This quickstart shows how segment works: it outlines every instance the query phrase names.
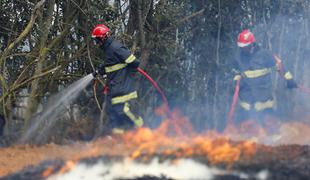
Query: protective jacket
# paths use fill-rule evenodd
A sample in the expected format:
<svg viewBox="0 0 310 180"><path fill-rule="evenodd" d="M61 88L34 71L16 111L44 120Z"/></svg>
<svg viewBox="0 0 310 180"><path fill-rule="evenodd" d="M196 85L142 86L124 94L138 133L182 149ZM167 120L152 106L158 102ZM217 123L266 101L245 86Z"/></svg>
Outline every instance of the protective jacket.
<svg viewBox="0 0 310 180"><path fill-rule="evenodd" d="M255 51L251 54L241 54L237 64L237 74L233 80L236 80L241 78L240 82L239 103L242 108L247 111L253 111L258 112L273 108L275 103L274 102L272 94L272 81L271 72L274 70L279 70L281 63L276 60L272 53L266 50L263 50L258 47L256 47ZM285 71L283 75L285 79L290 80L293 78L289 71Z"/></svg>
<svg viewBox="0 0 310 180"><path fill-rule="evenodd" d="M135 126L139 127L143 125L143 121L141 117L134 114L130 105L130 101L136 99L138 96L138 94L134 87L134 80L132 74L136 69L139 65L139 60L122 44L118 41L111 38L108 38L102 46L105 56L105 60L101 67L107 76L107 80L109 89L108 93L108 97L110 105L108 112L110 121L118 126L121 124L128 124L128 121L132 121Z"/></svg>

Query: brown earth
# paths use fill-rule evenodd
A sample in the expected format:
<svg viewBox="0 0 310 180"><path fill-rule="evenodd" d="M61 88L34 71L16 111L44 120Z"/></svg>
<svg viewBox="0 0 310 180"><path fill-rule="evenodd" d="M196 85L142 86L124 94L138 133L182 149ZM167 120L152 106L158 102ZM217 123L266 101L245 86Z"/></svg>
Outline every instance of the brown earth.
<svg viewBox="0 0 310 180"><path fill-rule="evenodd" d="M38 165L41 161L60 159L66 161L73 162L80 159L103 156L128 156L132 155L133 149L120 141L117 136L113 138L106 137L108 138L103 138L90 142L79 142L66 145L49 144L40 146L24 145L17 145L5 148L0 148L0 177L19 172L26 167ZM308 146L295 145L279 146L269 146L257 145L257 154L250 158L246 157L242 158L235 162L233 166L229 168L245 171L243 172L255 172L264 169L269 169L272 173L271 177L274 179L281 179L288 176L287 171L292 179L301 179L305 177L309 177L310 159L310 147ZM201 157L199 161L207 161L206 157Z"/></svg>
<svg viewBox="0 0 310 180"><path fill-rule="evenodd" d="M211 141L207 141L209 136L199 136L195 138L190 138L193 142L192 147L186 141L175 139L170 139L164 136L168 125L164 123L155 131L148 130L143 128L138 131L128 133L123 137L119 136L102 138L89 142L83 142L67 143L66 145L48 144L40 146L28 145L16 145L4 148L0 148L0 177L15 173L27 167L38 165L41 161L60 159L67 161L100 156L128 156L133 157L132 155L140 154L145 151L152 155L156 154L153 149L165 145L175 147L173 151L171 148L161 152L172 155L177 155L182 152L187 156L195 155L195 150L200 149L195 145L201 145L198 147L203 147L208 151L215 147L213 153L218 153L222 153L224 158L228 155L234 155L238 146L230 146L227 141L218 141L218 143ZM310 126L298 123L288 123L279 127L277 141L297 145L279 146L263 146L259 145L254 149L256 153L254 157L239 160L233 166L242 169L248 169L254 167L265 167L275 171L282 169L283 172L291 172L293 169L298 174L310 176L310 146L303 146L300 144L309 144L309 139L305 138L309 136L310 132ZM245 143L240 146L243 150L251 149L253 143ZM209 160L213 158L205 156L204 158ZM127 141L132 143L129 144L123 143ZM218 154L215 154L214 157L219 157ZM240 151L236 154L241 156ZM221 148L216 148L218 144ZM137 150L141 150L137 154ZM261 133L257 131L258 135ZM264 136L269 137L263 133ZM166 121L171 123L172 121Z"/></svg>
<svg viewBox="0 0 310 180"><path fill-rule="evenodd" d="M43 161L48 160L60 159L69 160L77 160L83 158L92 157L100 155L125 155L130 152L125 152L119 148L116 140L106 138L87 143L83 142L66 145L49 144L40 146L24 145L17 145L10 147L4 148L0 148L0 177L19 171L28 166L35 165ZM113 145L113 151L108 147Z"/></svg>

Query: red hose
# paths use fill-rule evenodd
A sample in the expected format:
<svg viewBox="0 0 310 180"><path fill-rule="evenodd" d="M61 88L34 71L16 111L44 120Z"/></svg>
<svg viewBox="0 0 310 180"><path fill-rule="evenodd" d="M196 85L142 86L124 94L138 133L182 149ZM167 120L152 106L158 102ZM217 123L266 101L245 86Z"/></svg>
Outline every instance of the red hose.
<svg viewBox="0 0 310 180"><path fill-rule="evenodd" d="M240 86L240 79L236 81L236 84L234 93L233 100L231 104L230 109L228 116L228 123L226 124L231 125L233 124L233 119L236 105L238 101L239 92Z"/></svg>
<svg viewBox="0 0 310 180"><path fill-rule="evenodd" d="M298 85L298 89L302 92L306 94L310 95L310 89L304 87L300 85Z"/></svg>
<svg viewBox="0 0 310 180"><path fill-rule="evenodd" d="M150 81L151 83L156 89L160 94L164 103L168 108L169 109L170 109L169 106L167 99L165 95L162 90L161 90L157 84L153 79L153 78L148 75L145 71L138 67L137 70L137 71Z"/></svg>
<svg viewBox="0 0 310 180"><path fill-rule="evenodd" d="M283 65L281 62L281 60L278 56L274 55L275 61L276 59L276 64L280 65L279 66L279 71L278 71L281 77L284 78L284 71L285 73ZM298 90L306 94L310 95L310 89L302 86L303 85L298 85Z"/></svg>

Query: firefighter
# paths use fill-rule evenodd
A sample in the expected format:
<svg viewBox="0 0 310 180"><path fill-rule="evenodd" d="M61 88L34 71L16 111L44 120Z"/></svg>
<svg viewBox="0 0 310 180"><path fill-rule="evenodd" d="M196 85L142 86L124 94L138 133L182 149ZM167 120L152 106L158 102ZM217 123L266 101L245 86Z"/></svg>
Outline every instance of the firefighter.
<svg viewBox="0 0 310 180"><path fill-rule="evenodd" d="M275 56L270 52L266 50L261 48L256 42L256 40L252 32L247 29L239 34L237 43L240 50L240 55L237 61L236 71L236 75L233 80L240 80L239 104L241 111L237 120L237 124L239 124L243 121L249 119L255 119L259 124L263 125L263 122L267 115L273 115L273 110L275 103L272 94L272 78L271 73L274 68L279 71L286 81L287 88L297 88L297 85L293 78L292 74L288 71L284 70L280 59Z"/></svg>
<svg viewBox="0 0 310 180"><path fill-rule="evenodd" d="M108 87L107 96L107 102L106 111L109 119L108 128L112 130L112 133L122 133L127 130L137 127L141 127L144 122L142 118L138 115L137 111L137 107L134 105L138 96L137 90L135 88L135 81L133 77L133 74L139 66L140 62L123 44L116 40L111 37L110 29L103 24L99 24L94 27L92 32L92 36L103 51L105 56L104 61L100 66L100 68L93 74L96 75L98 74L107 76L107 85L105 89Z"/></svg>

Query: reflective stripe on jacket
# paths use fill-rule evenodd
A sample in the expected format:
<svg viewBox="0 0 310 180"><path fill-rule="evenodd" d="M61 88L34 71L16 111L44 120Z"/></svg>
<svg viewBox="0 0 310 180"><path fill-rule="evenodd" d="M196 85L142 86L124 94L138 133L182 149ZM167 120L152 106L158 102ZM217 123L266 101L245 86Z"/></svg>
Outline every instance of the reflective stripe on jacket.
<svg viewBox="0 0 310 180"><path fill-rule="evenodd" d="M234 79L236 80L241 78L240 85L239 98L241 103L239 104L245 109L249 109L253 108L257 110L265 109L261 106L261 102L265 102L273 99L272 92L272 82L271 71L275 68L276 64L272 54L268 51L257 48L253 54L249 55L245 55L241 54L236 68L238 72Z"/></svg>
<svg viewBox="0 0 310 180"><path fill-rule="evenodd" d="M118 41L111 38L108 38L103 45L102 48L104 51L105 58L103 64L105 71L107 74L109 90L108 94L112 100L116 98L117 99L113 101L118 101L118 99L123 99L133 93L135 93L135 96L131 96L128 100L138 97L135 87L135 82L132 76L132 73L135 72L135 68L130 65L139 61L125 46ZM123 103L127 101L122 100Z"/></svg>

